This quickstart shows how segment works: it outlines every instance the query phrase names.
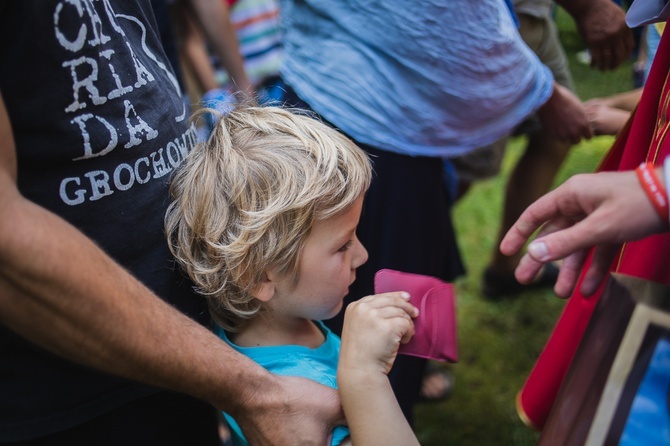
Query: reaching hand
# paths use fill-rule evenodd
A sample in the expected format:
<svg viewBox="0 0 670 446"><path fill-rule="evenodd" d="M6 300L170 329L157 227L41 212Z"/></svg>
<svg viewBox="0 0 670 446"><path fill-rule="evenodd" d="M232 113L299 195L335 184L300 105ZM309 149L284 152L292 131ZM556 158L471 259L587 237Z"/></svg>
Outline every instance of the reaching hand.
<svg viewBox="0 0 670 446"><path fill-rule="evenodd" d="M582 283L581 292L585 295L592 295L605 277L621 243L642 238L649 235L667 230L668 222L659 217L640 184L634 171L624 172L606 172L574 176L553 191L543 196L526 209L501 242L500 249L503 254L512 255L517 252L538 228L542 228L517 267L516 278L520 283L529 283L539 271L543 264L558 259L564 259L554 291L558 296L569 297L575 286L586 257L586 249L596 246L593 261Z"/></svg>

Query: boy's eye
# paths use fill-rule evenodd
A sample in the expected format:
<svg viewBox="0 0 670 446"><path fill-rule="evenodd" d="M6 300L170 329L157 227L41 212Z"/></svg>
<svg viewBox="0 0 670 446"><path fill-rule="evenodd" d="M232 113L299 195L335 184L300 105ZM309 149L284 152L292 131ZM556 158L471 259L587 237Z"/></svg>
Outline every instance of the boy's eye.
<svg viewBox="0 0 670 446"><path fill-rule="evenodd" d="M346 251L352 246L353 242L353 240L350 240L342 246L338 251L338 252L342 252Z"/></svg>

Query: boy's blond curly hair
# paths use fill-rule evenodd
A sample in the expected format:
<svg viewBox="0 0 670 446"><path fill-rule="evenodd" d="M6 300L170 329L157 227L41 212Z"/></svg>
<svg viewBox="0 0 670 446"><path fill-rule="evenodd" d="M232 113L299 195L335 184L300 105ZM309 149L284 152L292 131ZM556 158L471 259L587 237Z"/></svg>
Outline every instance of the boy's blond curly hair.
<svg viewBox="0 0 670 446"><path fill-rule="evenodd" d="M194 283L198 291L207 298L210 310L216 322L229 331L237 331L261 310L260 302L251 294L263 281L265 271L272 268L295 283L298 279L299 255L314 222L345 212L368 189L372 176L370 162L366 154L351 141L337 131L307 115L277 107L252 107L246 106L232 111L220 119L207 142L196 145L175 173L170 189L172 200L165 218L165 228L172 253Z"/></svg>

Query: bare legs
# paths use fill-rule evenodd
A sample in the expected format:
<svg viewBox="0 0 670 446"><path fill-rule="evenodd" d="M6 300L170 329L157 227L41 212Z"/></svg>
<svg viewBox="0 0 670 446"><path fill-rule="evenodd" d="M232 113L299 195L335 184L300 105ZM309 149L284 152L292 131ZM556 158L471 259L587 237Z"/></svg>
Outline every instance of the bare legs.
<svg viewBox="0 0 670 446"><path fill-rule="evenodd" d="M522 255L521 251L513 256L506 256L501 253L498 248L500 242L512 225L527 207L551 188L555 177L572 146L569 142L556 139L548 135L546 131L541 129L529 135L526 149L511 174L506 187L502 220L498 238L489 267L496 274L512 277Z"/></svg>

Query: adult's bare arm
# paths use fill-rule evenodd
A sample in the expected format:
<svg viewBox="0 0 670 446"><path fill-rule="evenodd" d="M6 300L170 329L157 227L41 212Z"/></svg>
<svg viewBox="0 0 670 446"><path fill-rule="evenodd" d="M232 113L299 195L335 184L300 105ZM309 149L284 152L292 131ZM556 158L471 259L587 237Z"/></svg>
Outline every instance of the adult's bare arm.
<svg viewBox="0 0 670 446"><path fill-rule="evenodd" d="M597 247L590 267L582 283L581 292L586 295L593 295L604 278L621 243L642 238L651 234L668 230L668 221L663 221L655 211L638 180L634 171L575 175L557 188L542 197L528 207L502 240L500 247L502 254L512 255L519 250L537 229L541 228L535 240L528 245L527 251L516 269L516 278L522 283L530 283L544 263L565 258L554 290L558 296L569 297L575 286L584 262L587 248ZM663 179L662 169L658 167L657 175Z"/></svg>
<svg viewBox="0 0 670 446"><path fill-rule="evenodd" d="M634 46L633 34L625 21L625 12L611 0L556 0L574 19L580 34L586 43L591 55L591 66L600 70L611 70L616 68L629 57Z"/></svg>
<svg viewBox="0 0 670 446"><path fill-rule="evenodd" d="M70 360L131 379L198 397L236 416L251 443L260 445L311 444L324 444L329 430L342 418L337 392L304 379L279 377L269 373L247 358L233 351L209 331L158 298L110 258L82 233L59 217L22 197L17 188L17 165L13 136L8 115L0 94L0 322L31 341Z"/></svg>
<svg viewBox="0 0 670 446"><path fill-rule="evenodd" d="M178 14L179 25L180 53L186 69L193 77L194 82L196 82L199 96L208 91L219 87L220 86L216 78L215 70L206 47L206 43L199 27L195 22L189 9L183 5L179 5L180 8Z"/></svg>
<svg viewBox="0 0 670 446"><path fill-rule="evenodd" d="M195 20L200 25L204 35L213 48L232 81L240 91L250 95L254 91L245 70L243 58L239 50L239 43L230 18L230 12L226 2L219 0L188 0Z"/></svg>

